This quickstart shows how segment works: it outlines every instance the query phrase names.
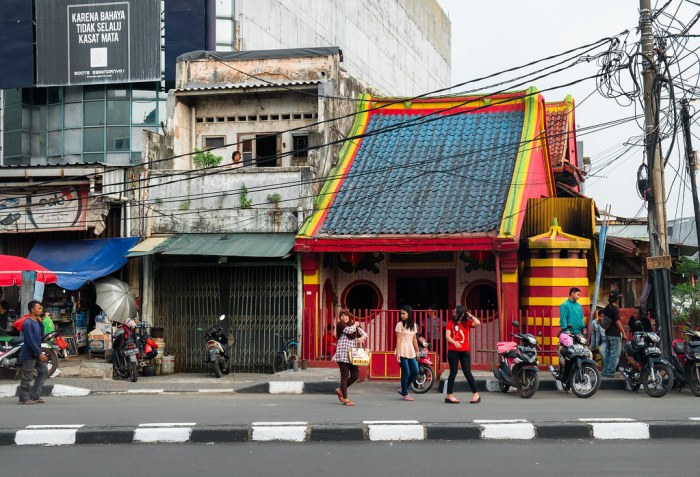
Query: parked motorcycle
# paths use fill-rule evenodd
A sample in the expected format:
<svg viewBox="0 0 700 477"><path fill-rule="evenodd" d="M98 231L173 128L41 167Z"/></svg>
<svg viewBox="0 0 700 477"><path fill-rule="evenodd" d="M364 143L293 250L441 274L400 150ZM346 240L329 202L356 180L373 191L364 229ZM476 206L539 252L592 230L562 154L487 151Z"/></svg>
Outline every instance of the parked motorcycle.
<svg viewBox="0 0 700 477"><path fill-rule="evenodd" d="M538 389L539 381L539 375L537 349L537 340L534 335L527 333L515 333L511 335L521 343L519 345L516 341L498 342L497 346L499 361L499 366L491 370L498 381L500 391L504 393L512 386L516 387L521 398L531 398ZM512 321L512 326L519 330L521 325L516 321Z"/></svg>
<svg viewBox="0 0 700 477"><path fill-rule="evenodd" d="M0 344L0 368L5 368L15 373L15 379L19 379L20 375L21 362L19 359L21 349L24 343L23 337L13 337L7 342ZM42 351L48 358L47 362L48 374L49 377L53 376L59 368L59 359L57 354L50 342L57 334L56 330L43 336L41 346Z"/></svg>
<svg viewBox="0 0 700 477"><path fill-rule="evenodd" d="M138 360L139 352L138 345L136 341L136 322L129 318L123 323L118 325L116 330L112 335L112 355L113 373L115 377L128 378L133 382L136 382L138 378Z"/></svg>
<svg viewBox="0 0 700 477"><path fill-rule="evenodd" d="M568 332L562 332L560 336L560 350L559 354L560 364L559 371L550 365L550 371L555 379L559 381L566 392L570 389L578 398L588 398L594 395L601 386L601 375L596 363L592 358L592 352L587 346L587 338L581 334L572 334Z"/></svg>
<svg viewBox="0 0 700 477"><path fill-rule="evenodd" d="M223 325L220 323L205 331L205 353L204 358L205 364L209 367L210 373L213 372L217 378L221 378L222 375L229 374L231 370L231 366L229 353L228 338ZM219 316L219 323L225 319L225 315Z"/></svg>
<svg viewBox="0 0 700 477"><path fill-rule="evenodd" d="M435 375L433 363L429 356L430 344L421 333L416 334L419 347L418 360L418 366L419 370L418 374L414 380L410 385L411 390L415 393L420 394L426 393L433 387L435 379Z"/></svg>
<svg viewBox="0 0 700 477"><path fill-rule="evenodd" d="M694 395L700 397L700 331L696 331L692 330L692 326L689 322L685 322L686 327L683 340L678 339L672 342L672 350L671 363L673 367L675 379L679 381L683 384L687 384Z"/></svg>
<svg viewBox="0 0 700 477"><path fill-rule="evenodd" d="M625 344L624 350L629 366L619 366L618 370L622 373L632 390L637 391L642 384L645 391L650 397L662 397L672 388L674 380L673 366L667 360L663 358L659 346L660 336L652 332L636 331L633 335L633 339Z"/></svg>

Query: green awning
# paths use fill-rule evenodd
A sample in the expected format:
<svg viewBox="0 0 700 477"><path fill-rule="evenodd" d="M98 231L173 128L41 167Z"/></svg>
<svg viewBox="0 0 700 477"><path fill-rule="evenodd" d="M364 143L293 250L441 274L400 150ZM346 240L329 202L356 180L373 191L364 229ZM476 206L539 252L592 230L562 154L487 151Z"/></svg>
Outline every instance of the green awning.
<svg viewBox="0 0 700 477"><path fill-rule="evenodd" d="M173 235L151 247L144 246L137 250L138 245L129 253L129 257L158 253L169 255L194 255L256 257L277 258L285 256L292 250L295 240L295 233L252 233L232 234L185 234Z"/></svg>

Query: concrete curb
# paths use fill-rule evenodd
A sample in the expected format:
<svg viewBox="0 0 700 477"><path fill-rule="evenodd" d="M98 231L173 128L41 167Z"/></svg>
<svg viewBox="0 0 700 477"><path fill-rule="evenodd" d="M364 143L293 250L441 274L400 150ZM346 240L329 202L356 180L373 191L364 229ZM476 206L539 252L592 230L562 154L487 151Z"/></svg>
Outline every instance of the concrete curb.
<svg viewBox="0 0 700 477"><path fill-rule="evenodd" d="M28 426L22 429L0 429L0 446L27 445L58 445L172 443L323 442L357 441L382 442L435 440L442 441L490 440L549 440L553 439L616 440L685 439L700 439L700 421L669 421L644 423L626 419L626 423L641 430L635 433L623 432L619 435L597 432L595 426L600 423L574 421L554 422L529 422L525 420L479 421L456 423L420 423L416 421L366 421L359 423L335 424L331 423L311 424L303 422L260 422L238 426L198 426L194 423L170 424L144 424L134 427L87 427L80 425L46 426ZM621 423L607 422L618 427Z"/></svg>

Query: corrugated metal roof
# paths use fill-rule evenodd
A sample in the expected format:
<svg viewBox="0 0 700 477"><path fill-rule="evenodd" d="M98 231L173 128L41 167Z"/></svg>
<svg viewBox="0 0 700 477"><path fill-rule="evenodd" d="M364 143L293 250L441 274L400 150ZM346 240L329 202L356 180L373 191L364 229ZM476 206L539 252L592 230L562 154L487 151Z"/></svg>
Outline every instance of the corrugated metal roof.
<svg viewBox="0 0 700 477"><path fill-rule="evenodd" d="M552 224L552 220L556 217L559 225L564 232L592 240L596 231L595 227L594 204L593 199L585 198L544 198L540 199L528 199L527 210L522 229L521 237L526 238L547 232Z"/></svg>
<svg viewBox="0 0 700 477"><path fill-rule="evenodd" d="M242 83L215 83L195 82L187 83L184 87L176 89L176 92L209 91L224 90L231 90L255 88L264 88L287 87L306 86L319 84L322 80L308 80L286 81L266 81L262 79L250 78Z"/></svg>
<svg viewBox="0 0 700 477"><path fill-rule="evenodd" d="M370 116L361 145L319 232L323 235L339 236L372 234L383 235L397 234L408 235L471 233L487 232L499 228L510 187L524 122L524 110L517 108L494 111L476 111L433 117L428 121L409 122L426 111L415 110L408 114L376 111ZM385 132L372 136L373 130Z"/></svg>
<svg viewBox="0 0 700 477"><path fill-rule="evenodd" d="M230 52L220 51L211 51L197 50L179 55L176 60L177 62L211 58L222 61L242 61L271 59L296 58L341 55L342 62L342 52L338 46L333 47L319 47L265 50L234 51Z"/></svg>
<svg viewBox="0 0 700 477"><path fill-rule="evenodd" d="M219 256L264 257L272 257L276 258L283 257L292 250L295 238L293 233L233 233L229 234L182 234L165 237L148 239L130 250L128 257L133 257L158 253L169 255L196 255Z"/></svg>

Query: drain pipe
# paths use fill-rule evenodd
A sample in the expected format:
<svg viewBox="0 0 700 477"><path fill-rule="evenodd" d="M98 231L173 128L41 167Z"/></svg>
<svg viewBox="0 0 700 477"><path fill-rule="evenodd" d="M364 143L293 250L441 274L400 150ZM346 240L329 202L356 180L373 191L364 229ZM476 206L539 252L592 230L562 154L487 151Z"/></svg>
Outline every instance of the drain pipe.
<svg viewBox="0 0 700 477"><path fill-rule="evenodd" d="M297 348L298 352L303 350L304 343L301 341L304 339L302 326L303 324L303 306L304 302L303 281L303 275L301 263L301 254L297 252L296 257L297 281L297 336L299 344ZM303 359L303 352L302 357Z"/></svg>

